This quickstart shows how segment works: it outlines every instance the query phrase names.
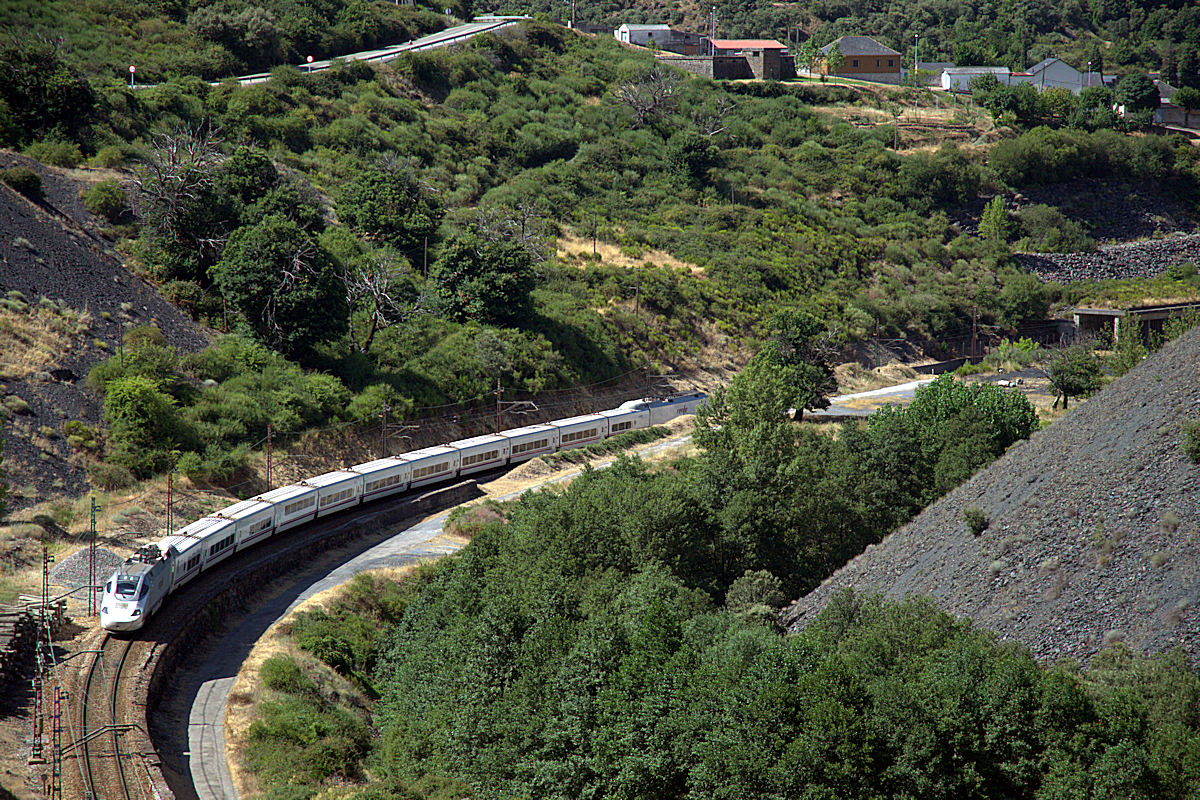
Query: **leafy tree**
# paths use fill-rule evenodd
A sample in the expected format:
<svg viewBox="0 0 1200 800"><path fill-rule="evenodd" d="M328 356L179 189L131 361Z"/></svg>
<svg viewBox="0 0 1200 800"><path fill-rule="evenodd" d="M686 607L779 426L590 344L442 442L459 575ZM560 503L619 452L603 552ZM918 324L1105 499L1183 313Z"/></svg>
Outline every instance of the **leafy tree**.
<svg viewBox="0 0 1200 800"><path fill-rule="evenodd" d="M8 44L0 52L0 73L5 77L0 83L0 102L11 117L12 125L0 131L5 137L3 144L21 145L49 135L60 135L78 139L95 119L97 97L89 82L69 66L58 49L48 42L19 41Z"/></svg>
<svg viewBox="0 0 1200 800"><path fill-rule="evenodd" d="M1185 127L1190 127L1190 114L1194 113L1200 109L1200 89L1190 86L1185 86L1178 89L1171 99L1174 104L1184 110L1185 114Z"/></svg>
<svg viewBox="0 0 1200 800"><path fill-rule="evenodd" d="M348 312L345 287L334 260L310 235L284 216L273 213L254 226L240 228L232 235L212 273L214 283L233 308L238 310L258 337L289 355L307 355L316 346L345 332L348 325Z"/></svg>
<svg viewBox="0 0 1200 800"><path fill-rule="evenodd" d="M534 262L530 252L518 243L506 241L488 241L471 230L450 239L431 268L429 277L435 285L436 301L442 313L454 319L463 320L471 319L498 323L519 323L529 315L530 293L535 283Z"/></svg>
<svg viewBox="0 0 1200 800"><path fill-rule="evenodd" d="M831 74L835 75L839 73L844 63L844 56L841 52L839 46L835 43L827 52L823 54L823 69L820 71L823 82L827 75Z"/></svg>
<svg viewBox="0 0 1200 800"><path fill-rule="evenodd" d="M1116 86L1114 98L1117 104L1125 106L1127 112L1149 111L1158 108L1160 103L1158 90L1151 78L1144 74L1130 74L1122 78Z"/></svg>
<svg viewBox="0 0 1200 800"><path fill-rule="evenodd" d="M988 203L981 217L979 228L980 236L985 239L999 243L1007 243L1011 228L1008 211L1003 196L996 196Z"/></svg>
<svg viewBox="0 0 1200 800"><path fill-rule="evenodd" d="M190 433L179 418L174 398L161 390L157 381L149 376L134 374L113 379L105 385L104 415L110 429L111 459L128 468L138 476L144 478L167 467L173 460L172 452L187 448L190 443Z"/></svg>
<svg viewBox="0 0 1200 800"><path fill-rule="evenodd" d="M796 417L802 416L803 411L829 407L828 397L837 387L830 361L834 351L825 328L818 320L806 312L784 310L776 313L770 322L771 334L760 354L771 366L778 370L785 383L794 389Z"/></svg>
<svg viewBox="0 0 1200 800"><path fill-rule="evenodd" d="M777 612L787 601L781 581L766 570L746 570L744 574L733 582L726 594L726 609L733 613L738 614L750 611L756 606L765 606L773 612Z"/></svg>
<svg viewBox="0 0 1200 800"><path fill-rule="evenodd" d="M397 165L362 170L346 186L337 205L339 219L368 239L390 244L411 259L416 258L429 238L433 237L445 212L429 187L424 186L408 171Z"/></svg>
<svg viewBox="0 0 1200 800"><path fill-rule="evenodd" d="M1061 396L1063 400L1063 409L1067 408L1071 396L1086 396L1101 387L1101 366L1099 360L1088 346L1082 343L1077 343L1061 350L1050 362L1047 368L1047 373L1051 384Z"/></svg>
<svg viewBox="0 0 1200 800"><path fill-rule="evenodd" d="M1001 317L1008 326L1015 327L1025 321L1045 319L1049 311L1049 299L1042 283L1036 276L1028 273L1019 272L1012 274L1005 279L998 300Z"/></svg>

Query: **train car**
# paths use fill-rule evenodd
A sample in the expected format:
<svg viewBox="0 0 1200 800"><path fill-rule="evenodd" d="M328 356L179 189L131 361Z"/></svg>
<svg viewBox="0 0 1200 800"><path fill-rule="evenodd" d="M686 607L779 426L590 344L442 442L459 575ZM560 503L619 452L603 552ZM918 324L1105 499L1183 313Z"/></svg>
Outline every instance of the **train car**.
<svg viewBox="0 0 1200 800"><path fill-rule="evenodd" d="M609 436L614 436L631 430L642 429L649 427L650 414L648 409L631 409L620 408L598 412L599 416L603 416L609 421Z"/></svg>
<svg viewBox="0 0 1200 800"><path fill-rule="evenodd" d="M196 539L202 548L202 555L200 569L204 570L233 554L236 541L236 522L218 517L205 517L190 524L181 530L178 534Z"/></svg>
<svg viewBox="0 0 1200 800"><path fill-rule="evenodd" d="M116 570L105 585L101 603L100 617L102 629L113 632L128 632L140 629L151 615L156 612L171 589L171 562L162 556L156 545L149 545L141 550Z"/></svg>
<svg viewBox="0 0 1200 800"><path fill-rule="evenodd" d="M344 510L360 503L362 499L363 476L352 470L337 470L301 481L302 485L313 487L317 490L317 517L321 517Z"/></svg>
<svg viewBox="0 0 1200 800"><path fill-rule="evenodd" d="M387 457L355 466L348 469L363 476L362 501L365 502L407 490L411 479L412 465L401 457Z"/></svg>
<svg viewBox="0 0 1200 800"><path fill-rule="evenodd" d="M669 398L650 398L627 401L618 407L617 411L646 411L649 416L648 425L661 425L679 416L690 414L695 414L707 398L706 394L702 392L693 392Z"/></svg>
<svg viewBox="0 0 1200 800"><path fill-rule="evenodd" d="M459 451L459 475L461 476L496 468L507 463L511 446L508 438L500 434L489 434L453 442L446 446Z"/></svg>
<svg viewBox="0 0 1200 800"><path fill-rule="evenodd" d="M443 445L437 445L401 455L411 465L412 471L409 487L414 488L457 476L459 467L459 452L453 448Z"/></svg>
<svg viewBox="0 0 1200 800"><path fill-rule="evenodd" d="M548 424L556 428L559 433L559 449L569 449L586 445L600 440L607 437L609 428L609 419L599 414L591 414L553 421Z"/></svg>
<svg viewBox="0 0 1200 800"><path fill-rule="evenodd" d="M275 531L275 509L273 505L257 499L251 499L236 503L210 516L234 521L236 528L235 552L243 550L267 538Z"/></svg>
<svg viewBox="0 0 1200 800"><path fill-rule="evenodd" d="M182 531L162 540L158 545L160 549L172 564L172 573L170 591L173 592L200 573L202 566L203 550L201 542L196 537L182 535Z"/></svg>
<svg viewBox="0 0 1200 800"><path fill-rule="evenodd" d="M498 435L507 439L509 443L509 463L514 464L526 461L538 456L556 451L559 446L559 430L552 425L546 424L538 424L500 432Z"/></svg>
<svg viewBox="0 0 1200 800"><path fill-rule="evenodd" d="M317 491L314 487L296 484L265 492L253 499L275 506L275 534L294 527L317 518Z"/></svg>

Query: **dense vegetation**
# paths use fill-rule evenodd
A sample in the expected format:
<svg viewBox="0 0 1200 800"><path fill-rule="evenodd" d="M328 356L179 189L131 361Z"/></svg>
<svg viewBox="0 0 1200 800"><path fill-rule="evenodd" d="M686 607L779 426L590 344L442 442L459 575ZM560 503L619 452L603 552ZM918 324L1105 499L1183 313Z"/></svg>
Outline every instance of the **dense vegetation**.
<svg viewBox="0 0 1200 800"><path fill-rule="evenodd" d="M364 760L373 778L356 798L482 796L583 797L1186 797L1200 783L1200 679L1176 655L1144 661L1117 650L1102 655L1086 674L1066 664L1043 670L1021 649L953 621L920 600L897 606L843 595L802 635L783 638L773 625L778 607L1028 431L1036 419L1020 395L939 380L907 410L894 410L830 438L795 425L781 411L803 399L803 389L768 366L772 355L757 357L697 422L702 454L656 471L626 458L608 471L587 473L565 490L527 496L475 536L468 547L392 591L404 600L390 633L380 638L377 613L359 613L350 604L301 619L295 641L379 700L374 720L383 738L368 754L359 737L293 722L272 742L287 745L286 731L326 730L288 745L323 755L322 764ZM315 770L289 753L290 771L263 771L270 797L313 797L324 781L363 780L361 771Z"/></svg>
<svg viewBox="0 0 1200 800"><path fill-rule="evenodd" d="M191 75L139 90L93 78L80 52L27 43L3 51L16 80L4 83L0 135L44 161L71 166L83 160L127 169L125 185L92 189L88 199L141 270L198 319L324 373L333 412L293 414L304 425L339 423L387 403L397 409L478 401L500 381L507 391L535 392L616 379L650 362L680 364L709 343L714 329L750 343L766 335L764 322L781 308L805 311L848 343L872 335L907 337L937 355L969 330L975 308L982 324L1008 327L1042 314L1062 289L1042 286L1014 266L1009 246L1087 247L1086 235L1065 236L1053 215L1026 214L1009 236L961 236L946 215L981 194L1081 176L1151 179L1193 201L1200 156L1169 138L1041 127L998 145L988 163L954 146L904 156L894 151L891 127L859 128L820 117L811 102L881 102L843 87L719 84L682 78L606 38L590 39L534 22L509 34L481 36L457 50L416 53L380 68L356 62L311 75L280 67L266 84L209 86ZM105 401L116 454L142 475L167 463L153 453L191 452L228 474L230 449L257 441L273 410L295 403L265 384L244 410L221 404L199 417L238 420L217 430L187 409L223 390L202 370L158 366L148 385ZM593 237L644 263L635 270L592 258L585 241ZM147 409L174 410L181 424L132 425ZM130 371L106 366L93 381L104 392L106 377ZM121 193L138 218L134 227L124 211ZM670 257L690 266L655 264ZM118 407L139 402L142 414Z"/></svg>

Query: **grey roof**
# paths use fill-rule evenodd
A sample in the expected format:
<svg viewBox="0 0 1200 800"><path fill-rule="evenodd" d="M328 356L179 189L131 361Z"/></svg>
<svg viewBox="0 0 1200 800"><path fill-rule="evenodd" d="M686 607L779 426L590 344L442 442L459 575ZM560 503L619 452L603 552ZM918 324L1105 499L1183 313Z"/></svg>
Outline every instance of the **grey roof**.
<svg viewBox="0 0 1200 800"><path fill-rule="evenodd" d="M1030 74L1035 74L1042 71L1055 62L1060 62L1074 70L1074 68L1057 58L1058 57L1048 57L1026 71Z"/></svg>
<svg viewBox="0 0 1200 800"><path fill-rule="evenodd" d="M630 24L626 23L619 27L627 31L663 31L670 30L669 24Z"/></svg>
<svg viewBox="0 0 1200 800"><path fill-rule="evenodd" d="M952 62L927 62L917 61L917 68L922 70L939 72L948 69L955 68L956 65Z"/></svg>
<svg viewBox="0 0 1200 800"><path fill-rule="evenodd" d="M819 50L823 54L827 54L836 43L840 53L844 56L876 56L880 55L899 56L900 53L882 44L870 37L864 36L843 36Z"/></svg>
<svg viewBox="0 0 1200 800"><path fill-rule="evenodd" d="M952 75L975 74L1010 74L1009 67L993 66L971 66L967 67L947 67L944 72Z"/></svg>

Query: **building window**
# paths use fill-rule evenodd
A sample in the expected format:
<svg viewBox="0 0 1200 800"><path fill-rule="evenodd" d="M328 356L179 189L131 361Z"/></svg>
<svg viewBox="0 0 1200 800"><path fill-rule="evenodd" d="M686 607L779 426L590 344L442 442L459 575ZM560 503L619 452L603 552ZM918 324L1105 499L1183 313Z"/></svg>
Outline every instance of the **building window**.
<svg viewBox="0 0 1200 800"><path fill-rule="evenodd" d="M881 66L881 59L876 59L876 66L879 67Z"/></svg>
<svg viewBox="0 0 1200 800"><path fill-rule="evenodd" d="M894 59L889 59L888 62L888 66L890 67L894 67Z"/></svg>
<svg viewBox="0 0 1200 800"><path fill-rule="evenodd" d="M859 67L859 61L858 59L854 59L853 61L852 59L852 67L857 68Z"/></svg>

